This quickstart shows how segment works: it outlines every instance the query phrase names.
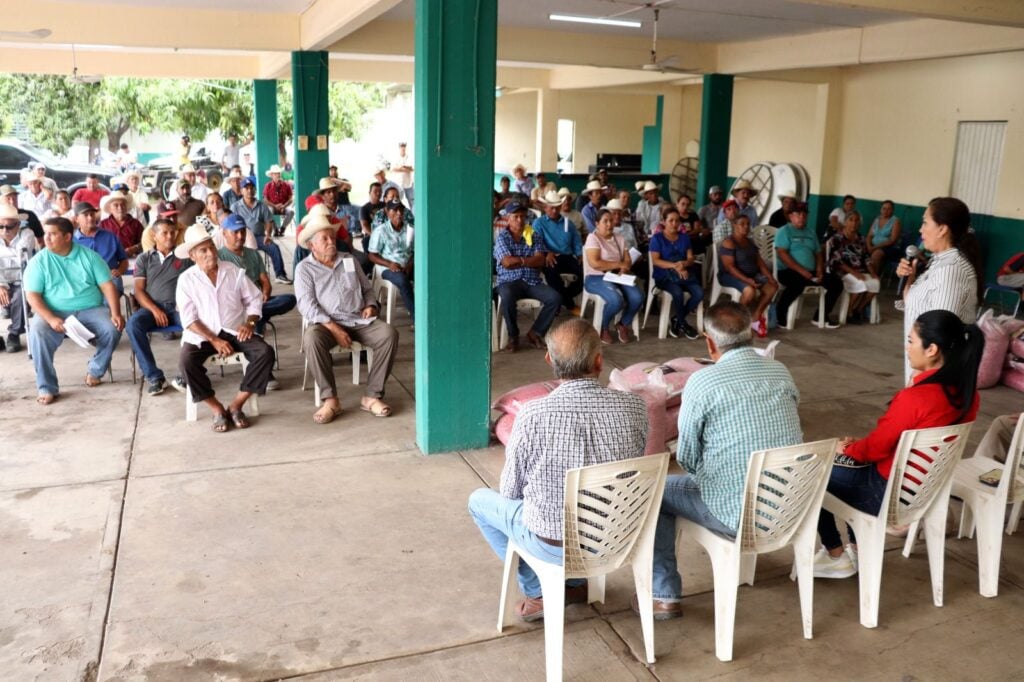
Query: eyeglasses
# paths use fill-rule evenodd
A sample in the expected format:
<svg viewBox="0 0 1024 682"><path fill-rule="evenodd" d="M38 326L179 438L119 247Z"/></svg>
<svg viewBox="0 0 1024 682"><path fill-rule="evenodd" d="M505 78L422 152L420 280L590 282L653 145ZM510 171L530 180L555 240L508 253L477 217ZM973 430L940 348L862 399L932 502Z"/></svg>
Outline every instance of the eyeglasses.
<svg viewBox="0 0 1024 682"><path fill-rule="evenodd" d="M4 230L9 231L18 229L20 226L20 222L19 224L11 225L0 225L0 230Z"/></svg>

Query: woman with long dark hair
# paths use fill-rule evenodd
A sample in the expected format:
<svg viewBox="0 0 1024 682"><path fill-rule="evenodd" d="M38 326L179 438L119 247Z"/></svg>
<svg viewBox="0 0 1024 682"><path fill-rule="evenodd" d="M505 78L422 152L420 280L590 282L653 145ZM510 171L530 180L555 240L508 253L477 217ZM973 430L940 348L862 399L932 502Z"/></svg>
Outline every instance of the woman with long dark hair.
<svg viewBox="0 0 1024 682"><path fill-rule="evenodd" d="M904 335L909 335L912 324L921 314L931 310L941 309L953 312L966 324L974 321L977 307L977 274L967 255L961 251L962 244L967 240L971 217L968 207L961 200L951 197L940 197L929 201L920 230L923 247L933 254L923 272L918 274L916 269L905 257L900 263L896 274L907 279L904 291L905 313ZM905 380L909 383L911 371L909 361L905 366Z"/></svg>
<svg viewBox="0 0 1024 682"><path fill-rule="evenodd" d="M910 329L906 350L912 368L918 372L912 385L897 392L873 432L863 439L843 438L839 442L837 462L832 471L827 490L844 502L863 512L878 515L899 441L904 431L973 422L979 407L976 379L984 344L983 334L976 325L963 323L957 316L947 310L933 310L920 315ZM824 545L815 558L814 577L845 578L857 573L855 544L844 549L833 515L822 508L817 529ZM850 529L851 544L856 542Z"/></svg>

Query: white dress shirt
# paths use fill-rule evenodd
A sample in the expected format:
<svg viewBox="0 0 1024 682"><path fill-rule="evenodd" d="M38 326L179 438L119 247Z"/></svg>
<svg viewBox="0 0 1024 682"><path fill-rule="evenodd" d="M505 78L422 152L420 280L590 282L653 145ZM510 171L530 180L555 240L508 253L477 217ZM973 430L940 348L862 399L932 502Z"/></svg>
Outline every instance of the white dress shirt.
<svg viewBox="0 0 1024 682"><path fill-rule="evenodd" d="M216 335L223 331L235 335L248 316L262 316L262 292L249 280L244 270L228 262L220 261L218 265L216 286L197 265L187 269L177 280L176 301L183 329L182 342L198 346L207 340L187 327L198 321Z"/></svg>

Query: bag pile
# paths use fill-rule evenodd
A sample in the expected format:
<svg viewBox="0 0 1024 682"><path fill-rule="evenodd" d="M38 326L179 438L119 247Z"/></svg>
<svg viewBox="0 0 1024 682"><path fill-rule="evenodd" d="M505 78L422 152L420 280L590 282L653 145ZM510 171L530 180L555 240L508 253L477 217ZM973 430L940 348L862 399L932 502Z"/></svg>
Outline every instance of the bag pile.
<svg viewBox="0 0 1024 682"><path fill-rule="evenodd" d="M1024 328L1024 322L1009 316L995 316L991 310L986 310L977 322L985 338L985 344L978 372L977 385L979 389L990 388L1000 382L1013 388L1024 391L1024 355L1017 355L1011 347L1011 340L1017 341L1014 347L1018 353L1024 350L1024 343L1018 338Z"/></svg>
<svg viewBox="0 0 1024 682"><path fill-rule="evenodd" d="M1020 328L1010 335L1008 345L1008 350L1001 377L1000 382L1018 391L1024 392L1024 322L1018 321Z"/></svg>

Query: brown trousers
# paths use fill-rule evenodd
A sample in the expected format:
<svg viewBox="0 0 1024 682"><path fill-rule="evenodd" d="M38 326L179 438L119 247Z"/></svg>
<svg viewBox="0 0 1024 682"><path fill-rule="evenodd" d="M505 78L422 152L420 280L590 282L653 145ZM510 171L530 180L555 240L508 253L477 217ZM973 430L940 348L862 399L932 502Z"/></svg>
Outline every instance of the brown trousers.
<svg viewBox="0 0 1024 682"><path fill-rule="evenodd" d="M352 339L373 351L372 365L368 373L366 397L379 398L384 396L385 383L391 372L398 343L398 333L393 327L379 320L365 326L343 327ZM334 372L332 363L331 350L338 345L330 331L320 324L311 324L305 331L302 342L304 351L315 381L319 385L323 399L338 397Z"/></svg>

